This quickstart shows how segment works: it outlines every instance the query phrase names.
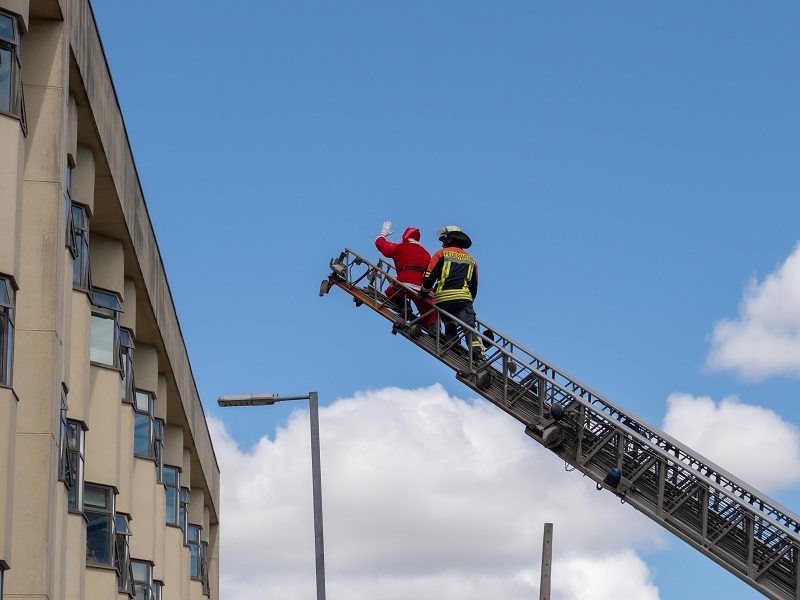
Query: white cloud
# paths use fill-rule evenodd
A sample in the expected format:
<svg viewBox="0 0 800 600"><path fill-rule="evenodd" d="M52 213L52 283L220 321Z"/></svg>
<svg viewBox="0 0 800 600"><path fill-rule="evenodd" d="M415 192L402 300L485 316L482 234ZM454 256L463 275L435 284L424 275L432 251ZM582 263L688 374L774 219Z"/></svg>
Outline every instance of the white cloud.
<svg viewBox="0 0 800 600"><path fill-rule="evenodd" d="M659 591L650 580L650 574L646 563L633 552L628 549L614 554L601 557L572 556L566 557L562 564L553 568L553 597L562 598L590 598L594 600L616 600L622 598L632 598L638 600L659 600Z"/></svg>
<svg viewBox="0 0 800 600"><path fill-rule="evenodd" d="M800 375L800 242L793 252L777 270L760 283L754 278L748 283L740 308L739 318L735 320L724 320L716 325L711 337L712 346L707 362L711 368L721 370L735 370L747 379L760 380L773 375L783 374Z"/></svg>
<svg viewBox="0 0 800 600"><path fill-rule="evenodd" d="M656 525L609 493L596 491L594 483L577 472L567 472L562 462L525 435L521 424L484 400L466 401L449 396L440 385L418 390L389 388L359 394L320 409L327 590L330 598L401 600L449 599L474 600L496 597L513 600L538 596L543 523L554 523L553 588L561 599L609 598L625 579L627 598L646 600L658 598L647 568L632 549L659 547L663 541ZM314 562L308 412L300 409L272 439L263 438L252 449L240 449L219 421L209 420L222 473L221 596L231 600L267 597L279 600L314 596ZM570 582L582 573L578 587Z"/></svg>
<svg viewBox="0 0 800 600"><path fill-rule="evenodd" d="M668 399L668 410L662 428L671 435L740 479L760 489L767 491L791 486L800 481L800 432L796 426L783 420L771 410L742 403L735 397L726 397L718 405L710 397L697 397L687 394L673 393ZM764 460L779 455L781 460Z"/></svg>

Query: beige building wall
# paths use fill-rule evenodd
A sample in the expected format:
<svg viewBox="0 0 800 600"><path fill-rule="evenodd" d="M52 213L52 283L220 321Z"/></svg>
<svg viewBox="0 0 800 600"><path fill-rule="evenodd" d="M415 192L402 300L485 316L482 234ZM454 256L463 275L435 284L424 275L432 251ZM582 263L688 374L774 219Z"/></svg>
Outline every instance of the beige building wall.
<svg viewBox="0 0 800 600"><path fill-rule="evenodd" d="M21 228L22 211L21 207L25 140L18 121L5 115L0 115L0 138L3 142L0 147L0 207L3 217L0 221L0 272L10 275L17 279L19 275L18 233Z"/></svg>
<svg viewBox="0 0 800 600"><path fill-rule="evenodd" d="M166 534L166 559L164 565L164 571L158 570L159 575L165 582L165 597L177 600L189 600L189 587L190 577L189 564L190 552L188 547L183 544L183 533L178 527L168 527Z"/></svg>
<svg viewBox="0 0 800 600"><path fill-rule="evenodd" d="M182 428L169 424L166 426L165 437L164 464L181 468L183 462L183 445L184 433Z"/></svg>
<svg viewBox="0 0 800 600"><path fill-rule="evenodd" d="M122 403L115 401L120 395L120 376L118 371L94 365L91 370L91 383L89 399L89 409L86 422L89 429L86 435L86 456L93 458L85 462L85 478L86 482L119 488L119 476L123 452L126 456L131 447L122 448L121 442L122 414Z"/></svg>
<svg viewBox="0 0 800 600"><path fill-rule="evenodd" d="M135 510L135 517L131 524L134 534L131 538L131 555L141 560L147 560L156 564L157 554L156 550L158 538L157 530L164 529L164 510L158 510L164 503L163 498L163 491L157 488L158 484L154 482L154 464L146 460L135 460L133 466L133 482L131 503Z"/></svg>
<svg viewBox="0 0 800 600"><path fill-rule="evenodd" d="M208 565L210 581L219 581L219 574L220 540L219 536L220 530L218 523L211 523L209 529L208 554Z"/></svg>
<svg viewBox="0 0 800 600"><path fill-rule="evenodd" d="M119 456L119 463L116 504L117 512L140 517L139 511L146 511L148 503L144 502L141 507L136 504L134 494L136 484L135 477L135 468L139 460L123 460L123 456ZM119 446L127 457L127 450L133 448L134 442L134 413L130 405L124 404L119 406L120 410L119 419L120 424L118 442ZM150 470L151 480L148 486L150 496L154 496L156 492L155 488L156 484L152 464L150 462L151 472Z"/></svg>
<svg viewBox="0 0 800 600"><path fill-rule="evenodd" d="M86 583L85 552L72 552L66 551L64 564L65 576L64 593L62 597L68 600L87 600L91 597L86 594ZM72 540L71 547L86 548L86 523L82 514L69 513L67 517L67 539Z"/></svg>
<svg viewBox="0 0 800 600"><path fill-rule="evenodd" d="M55 553L54 560L54 598L65 598L67 590L66 585L67 570L66 567L68 549L67 544L58 544L54 549ZM62 496L61 501L56 501L55 535L55 539L68 540L68 520L67 495L65 489L61 489L60 492Z"/></svg>
<svg viewBox="0 0 800 600"><path fill-rule="evenodd" d="M81 291L73 290L70 276L69 283L69 291L65 296L70 304L69 335L68 351L64 354L69 356L68 378L64 381L69 390L68 401L70 418L75 420L84 422L88 421L88 417L91 382L90 353L91 325L90 319L91 313L91 303L86 293Z"/></svg>
<svg viewBox="0 0 800 600"><path fill-rule="evenodd" d="M41 118L30 120L25 144L22 191L22 216L16 242L20 265L19 270L14 351L13 388L18 398L15 444L13 515L12 545L4 592L8 597L22 596L18 582L24 582L24 595L28 598L53 598L55 593L55 545L51 543L57 532L55 499L57 495L56 407L60 402L63 317L63 304L60 300L64 273L61 248L54 241L64 226L64 213L61 198L65 174L60 156L64 155L65 112L68 72L68 52L64 29L56 23L48 21L35 28L31 26L26 34L31 50L27 53L24 76L26 109ZM43 232L52 232L49 241Z"/></svg>
<svg viewBox="0 0 800 600"><path fill-rule="evenodd" d="M104 565L87 562L87 552L107 521L109 549L116 539L128 542L128 558L152 565L153 579L164 583L162 599L218 598L219 469L162 263L89 0L0 0L0 10L15 17L20 30L25 114L0 114L0 274L15 288L12 380L0 383L0 568L3 577L2 600L117 600L125 597L125 577L117 571L115 555ZM181 528L166 523L167 484L158 480L162 465L173 465L181 470L181 485L192 490L189 521L202 526L202 540L208 544L208 591L190 575L190 551ZM111 508L93 521L86 514L98 509L70 499L81 498L86 484L104 486L114 500ZM120 395L126 378L155 398L152 413L138 411ZM88 282L74 285L75 253L88 256ZM118 326L133 333L132 371L122 368L127 364ZM89 233L77 232L70 207L85 208ZM120 309L92 304L104 300L95 290L113 292ZM117 537L116 524L129 523L131 535ZM146 456L133 455L136 441L145 440ZM111 343L105 354L92 352L95 345ZM163 445L153 437L163 422ZM71 244L83 234L88 244Z"/></svg>
<svg viewBox="0 0 800 600"><path fill-rule="evenodd" d="M11 558L11 544L13 508L15 449L16 415L17 401L11 389L5 388L0 388L0 491L0 533L0 566Z"/></svg>

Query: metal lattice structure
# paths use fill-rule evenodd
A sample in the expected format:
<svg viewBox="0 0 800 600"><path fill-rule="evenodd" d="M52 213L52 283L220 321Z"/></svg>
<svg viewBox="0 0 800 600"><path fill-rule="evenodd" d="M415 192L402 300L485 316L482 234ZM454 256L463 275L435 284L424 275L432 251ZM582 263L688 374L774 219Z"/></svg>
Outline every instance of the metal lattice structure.
<svg viewBox="0 0 800 600"><path fill-rule="evenodd" d="M331 274L321 283L320 296L337 286L352 296L357 306L367 305L392 323L392 332L406 338L454 370L460 381L522 423L527 434L573 467L596 482L598 489L608 490L722 566L768 598L800 600L798 561L800 554L800 517L650 424L618 406L478 319L475 330L463 324L463 329L481 338L487 350L486 361L476 362L462 344L463 332L456 339L446 340L440 331L428 334L408 304L399 309L382 293L390 284L403 287L393 276L393 266L381 259L376 265L347 249L330 262ZM451 316L436 308L438 323Z"/></svg>

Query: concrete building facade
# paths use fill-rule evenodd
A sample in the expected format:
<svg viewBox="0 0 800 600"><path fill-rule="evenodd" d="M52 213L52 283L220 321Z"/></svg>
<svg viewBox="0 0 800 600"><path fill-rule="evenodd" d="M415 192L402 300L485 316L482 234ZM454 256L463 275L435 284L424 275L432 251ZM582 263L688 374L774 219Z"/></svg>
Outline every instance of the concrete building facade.
<svg viewBox="0 0 800 600"><path fill-rule="evenodd" d="M89 0L0 0L0 600L76 599L97 600L121 598L187 600L218 597L219 513L219 469L97 27Z"/></svg>

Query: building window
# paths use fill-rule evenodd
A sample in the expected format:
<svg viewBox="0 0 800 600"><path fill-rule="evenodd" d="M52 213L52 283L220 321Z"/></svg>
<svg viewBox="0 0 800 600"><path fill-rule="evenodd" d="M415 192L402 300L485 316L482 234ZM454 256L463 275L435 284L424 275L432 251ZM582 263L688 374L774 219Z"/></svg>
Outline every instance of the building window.
<svg viewBox="0 0 800 600"><path fill-rule="evenodd" d="M153 411L154 407L154 396L150 393L136 389L134 411L135 409L134 422L134 454L138 456L150 458L155 458L155 444Z"/></svg>
<svg viewBox="0 0 800 600"><path fill-rule="evenodd" d="M89 218L87 208L82 205L71 202L70 214L72 226L72 231L68 237L69 246L73 256L73 286L86 291L91 290L89 262Z"/></svg>
<svg viewBox="0 0 800 600"><path fill-rule="evenodd" d="M73 259L78 255L78 249L77 240L74 227L72 215L71 183L73 167L68 155L68 162L66 174L66 186L64 198L65 202L66 243L66 247L70 249Z"/></svg>
<svg viewBox="0 0 800 600"><path fill-rule="evenodd" d="M178 468L170 466L164 466L163 471L163 480L166 490L166 523L172 525L179 525L179 500L180 478L180 472Z"/></svg>
<svg viewBox="0 0 800 600"><path fill-rule="evenodd" d="M68 407L66 401L67 390L65 385L62 381L62 389L60 405L60 419L59 440L58 444L59 452L59 480L66 482L67 468L66 469L67 451L66 447L67 427L67 413Z"/></svg>
<svg viewBox="0 0 800 600"><path fill-rule="evenodd" d="M83 424L79 421L67 420L65 433L66 437L62 458L63 479L68 489L68 508L73 511L82 512L84 507L83 492L85 432Z"/></svg>
<svg viewBox="0 0 800 600"><path fill-rule="evenodd" d="M163 481L163 443L164 421L160 419L154 419L153 425L154 431L154 454L156 474L156 481L160 483Z"/></svg>
<svg viewBox="0 0 800 600"><path fill-rule="evenodd" d="M124 328L120 328L120 343L122 378L121 389L121 398L123 402L134 403L134 390L133 353L134 345L131 330Z"/></svg>
<svg viewBox="0 0 800 600"><path fill-rule="evenodd" d="M153 567L148 561L131 560L134 586L134 593L133 595L135 600L152 600L161 596L156 594L156 587L161 587L153 579ZM158 593L160 594L160 588Z"/></svg>
<svg viewBox="0 0 800 600"><path fill-rule="evenodd" d="M118 296L114 293L93 288L92 296L91 337L90 360L97 363L119 368L120 348L119 318L121 311L121 307Z"/></svg>
<svg viewBox="0 0 800 600"><path fill-rule="evenodd" d="M187 530L188 545L190 549L190 575L192 578L199 579L201 578L201 556L200 533L200 527L189 523Z"/></svg>
<svg viewBox="0 0 800 600"><path fill-rule="evenodd" d="M3 596L3 580L4 570L1 565L0 568L0 600L2 600Z"/></svg>
<svg viewBox="0 0 800 600"><path fill-rule="evenodd" d="M200 564L201 572L202 590L205 595L210 596L210 586L208 572L208 562L207 560L208 546L207 542L201 542L200 549Z"/></svg>
<svg viewBox="0 0 800 600"><path fill-rule="evenodd" d="M86 484L84 492L84 513L87 523L86 563L91 564L112 565L114 552L114 496L111 488Z"/></svg>
<svg viewBox="0 0 800 600"><path fill-rule="evenodd" d="M188 545L187 523L190 500L189 490L185 487L181 487L179 496L180 500L179 519L179 524L184 534L184 545Z"/></svg>
<svg viewBox="0 0 800 600"><path fill-rule="evenodd" d="M133 595L134 593L134 579L132 569L132 562L130 556L130 549L129 538L132 533L129 526L127 515L117 514L114 519L115 525L115 552L114 565L117 570L118 590Z"/></svg>
<svg viewBox="0 0 800 600"><path fill-rule="evenodd" d="M19 118L25 135L27 135L23 88L21 78L21 66L22 68L20 41L21 36L16 17L0 10L0 112L11 114Z"/></svg>
<svg viewBox="0 0 800 600"><path fill-rule="evenodd" d="M15 289L13 282L9 277L0 275L0 385L11 387L12 381L14 327Z"/></svg>
<svg viewBox="0 0 800 600"><path fill-rule="evenodd" d="M134 415L134 456L153 459L155 461L156 477L156 482L164 482L163 475L163 436L164 424L163 420L154 418L154 409L155 397L151 393L139 390L135 391Z"/></svg>
<svg viewBox="0 0 800 600"><path fill-rule="evenodd" d="M187 531L188 545L190 549L190 576L195 579L199 579L202 583L203 594L210 594L210 588L208 580L207 547L207 543L200 540L201 527L193 524L188 524Z"/></svg>
<svg viewBox="0 0 800 600"><path fill-rule="evenodd" d="M162 592L164 583L156 580L153 584L153 593L152 600L162 600Z"/></svg>

